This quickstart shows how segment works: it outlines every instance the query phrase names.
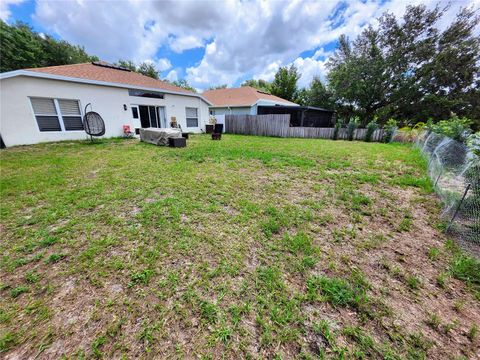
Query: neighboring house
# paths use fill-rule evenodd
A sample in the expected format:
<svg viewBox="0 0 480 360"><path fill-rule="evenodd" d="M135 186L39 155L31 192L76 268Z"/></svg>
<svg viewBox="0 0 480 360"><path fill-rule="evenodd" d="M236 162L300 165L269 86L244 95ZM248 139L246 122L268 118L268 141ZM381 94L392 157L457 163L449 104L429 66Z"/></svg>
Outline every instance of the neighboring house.
<svg viewBox="0 0 480 360"><path fill-rule="evenodd" d="M244 114L257 115L259 106L280 106L297 107L299 105L289 101L254 88L253 87L245 86L246 87L232 88L228 88L205 91L202 95L212 104L210 107L210 115L237 115Z"/></svg>
<svg viewBox="0 0 480 360"><path fill-rule="evenodd" d="M210 115L217 116L217 120L223 121L223 115L246 115L290 114L290 127L330 127L334 125L335 119L335 115L334 111L317 107L307 106L301 106L297 104L254 88L246 86L238 88L229 88L205 91L202 95L212 104L210 107Z"/></svg>
<svg viewBox="0 0 480 360"><path fill-rule="evenodd" d="M91 103L93 111L99 113L105 121L106 129L105 137L123 136L123 125L130 125L131 129L151 127L169 127L173 117L185 132L201 132L209 119L209 101L200 95L158 80L103 62L88 63L19 70L0 74L0 136L6 146L10 146L53 141L86 139L86 134L83 129L82 118L86 104Z"/></svg>

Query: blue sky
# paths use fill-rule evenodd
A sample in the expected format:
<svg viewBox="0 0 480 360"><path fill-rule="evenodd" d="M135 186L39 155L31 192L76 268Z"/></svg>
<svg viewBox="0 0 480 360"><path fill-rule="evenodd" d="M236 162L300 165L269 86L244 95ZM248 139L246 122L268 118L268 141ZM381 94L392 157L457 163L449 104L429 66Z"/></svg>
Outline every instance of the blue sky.
<svg viewBox="0 0 480 360"><path fill-rule="evenodd" d="M280 66L295 64L302 75L299 84L306 87L315 75L324 78L327 72L326 63L328 56L334 51L338 37L343 33L353 39L366 25L375 24L376 18L387 10L401 17L408 4L424 3L429 7L435 6L435 0L363 0L341 1L331 0L315 1L242 1L238 0L218 1L158 1L46 0L0 0L0 17L10 23L18 20L28 23L36 30L84 47L89 53L111 62L126 58L135 62L150 61L161 71L162 77L172 80L184 78L199 90L222 84L237 86L245 79L253 78L271 80ZM480 0L454 2L445 16L445 24L450 21L461 6L472 5L478 7Z"/></svg>

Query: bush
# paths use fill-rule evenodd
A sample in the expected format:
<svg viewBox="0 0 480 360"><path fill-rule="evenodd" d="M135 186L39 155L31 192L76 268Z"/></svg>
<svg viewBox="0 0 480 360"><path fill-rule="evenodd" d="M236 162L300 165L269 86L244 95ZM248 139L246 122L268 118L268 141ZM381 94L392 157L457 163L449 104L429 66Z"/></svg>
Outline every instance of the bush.
<svg viewBox="0 0 480 360"><path fill-rule="evenodd" d="M374 120L373 120L367 124L365 139L366 142L371 142L374 132L377 130L378 126L378 125L375 118Z"/></svg>
<svg viewBox="0 0 480 360"><path fill-rule="evenodd" d="M386 123L384 127L384 131L383 142L388 143L392 142L393 138L394 135L397 129L397 122L395 119L391 118Z"/></svg>
<svg viewBox="0 0 480 360"><path fill-rule="evenodd" d="M338 140L338 137L340 129L342 128L343 122L341 119L338 119L336 122L334 127L333 140Z"/></svg>
<svg viewBox="0 0 480 360"><path fill-rule="evenodd" d="M354 138L355 131L358 126L358 118L356 117L353 118L352 117L347 125L347 136L349 141L352 141Z"/></svg>
<svg viewBox="0 0 480 360"><path fill-rule="evenodd" d="M460 118L455 114L448 120L442 120L437 123L432 125L432 131L436 133L444 135L450 138L460 142L464 142L470 134L471 132L470 126L472 122L469 118Z"/></svg>

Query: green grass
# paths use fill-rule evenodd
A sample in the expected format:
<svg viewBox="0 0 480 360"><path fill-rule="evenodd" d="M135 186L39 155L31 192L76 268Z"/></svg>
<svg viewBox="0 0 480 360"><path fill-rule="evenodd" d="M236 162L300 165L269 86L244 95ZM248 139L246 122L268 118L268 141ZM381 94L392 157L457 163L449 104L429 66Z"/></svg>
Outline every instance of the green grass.
<svg viewBox="0 0 480 360"><path fill-rule="evenodd" d="M412 308L418 313L441 313L429 292L433 283L437 300L454 308L455 301L476 302L471 290L477 288L478 263L451 249L439 250L443 236L432 224L438 223L439 206L426 175L426 162L417 151L406 145L303 139L288 139L224 135L221 141L212 141L206 136L193 135L184 149L165 148L122 139L46 144L1 150L0 212L2 239L0 246L0 357L5 354L19 357L92 358L418 358L460 354L460 345L477 336L473 320L458 311L458 319L471 332L458 335L450 318L432 348L428 337L435 319L414 318L417 335L396 324L412 320L402 311ZM452 342L450 336L466 337ZM447 292L452 285L460 288Z"/></svg>

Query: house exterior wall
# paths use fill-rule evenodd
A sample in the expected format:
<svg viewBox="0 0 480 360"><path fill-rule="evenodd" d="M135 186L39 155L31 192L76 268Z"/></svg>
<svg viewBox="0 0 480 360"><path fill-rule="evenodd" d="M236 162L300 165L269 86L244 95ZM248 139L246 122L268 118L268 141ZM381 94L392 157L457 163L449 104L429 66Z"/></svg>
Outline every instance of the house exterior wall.
<svg viewBox="0 0 480 360"><path fill-rule="evenodd" d="M94 111L100 114L105 121L106 129L105 137L123 136L123 125L130 125L132 129L140 127L140 119L134 119L131 110L131 105L143 105L164 106L168 125L173 115L184 131L193 132L202 132L209 118L208 104L198 97L186 96L165 93L164 99L158 99L129 96L127 88L120 88L47 79L19 76L0 80L0 133L6 146L33 144L43 142L87 139L85 131L74 131L40 132L33 111L29 97L38 97L79 100L82 116L86 104L91 103ZM192 128L186 128L186 107L198 107L198 127ZM123 104L128 105L125 111Z"/></svg>
<svg viewBox="0 0 480 360"><path fill-rule="evenodd" d="M253 107L210 107L210 111L214 112L213 113L212 115L238 115L251 114L252 108Z"/></svg>
<svg viewBox="0 0 480 360"><path fill-rule="evenodd" d="M219 107L211 106L210 111L214 113L211 115L257 115L257 107L262 105L267 106L281 105L296 106L300 106L297 104L287 104L280 102L276 102L269 100L258 100L254 105L247 107Z"/></svg>

